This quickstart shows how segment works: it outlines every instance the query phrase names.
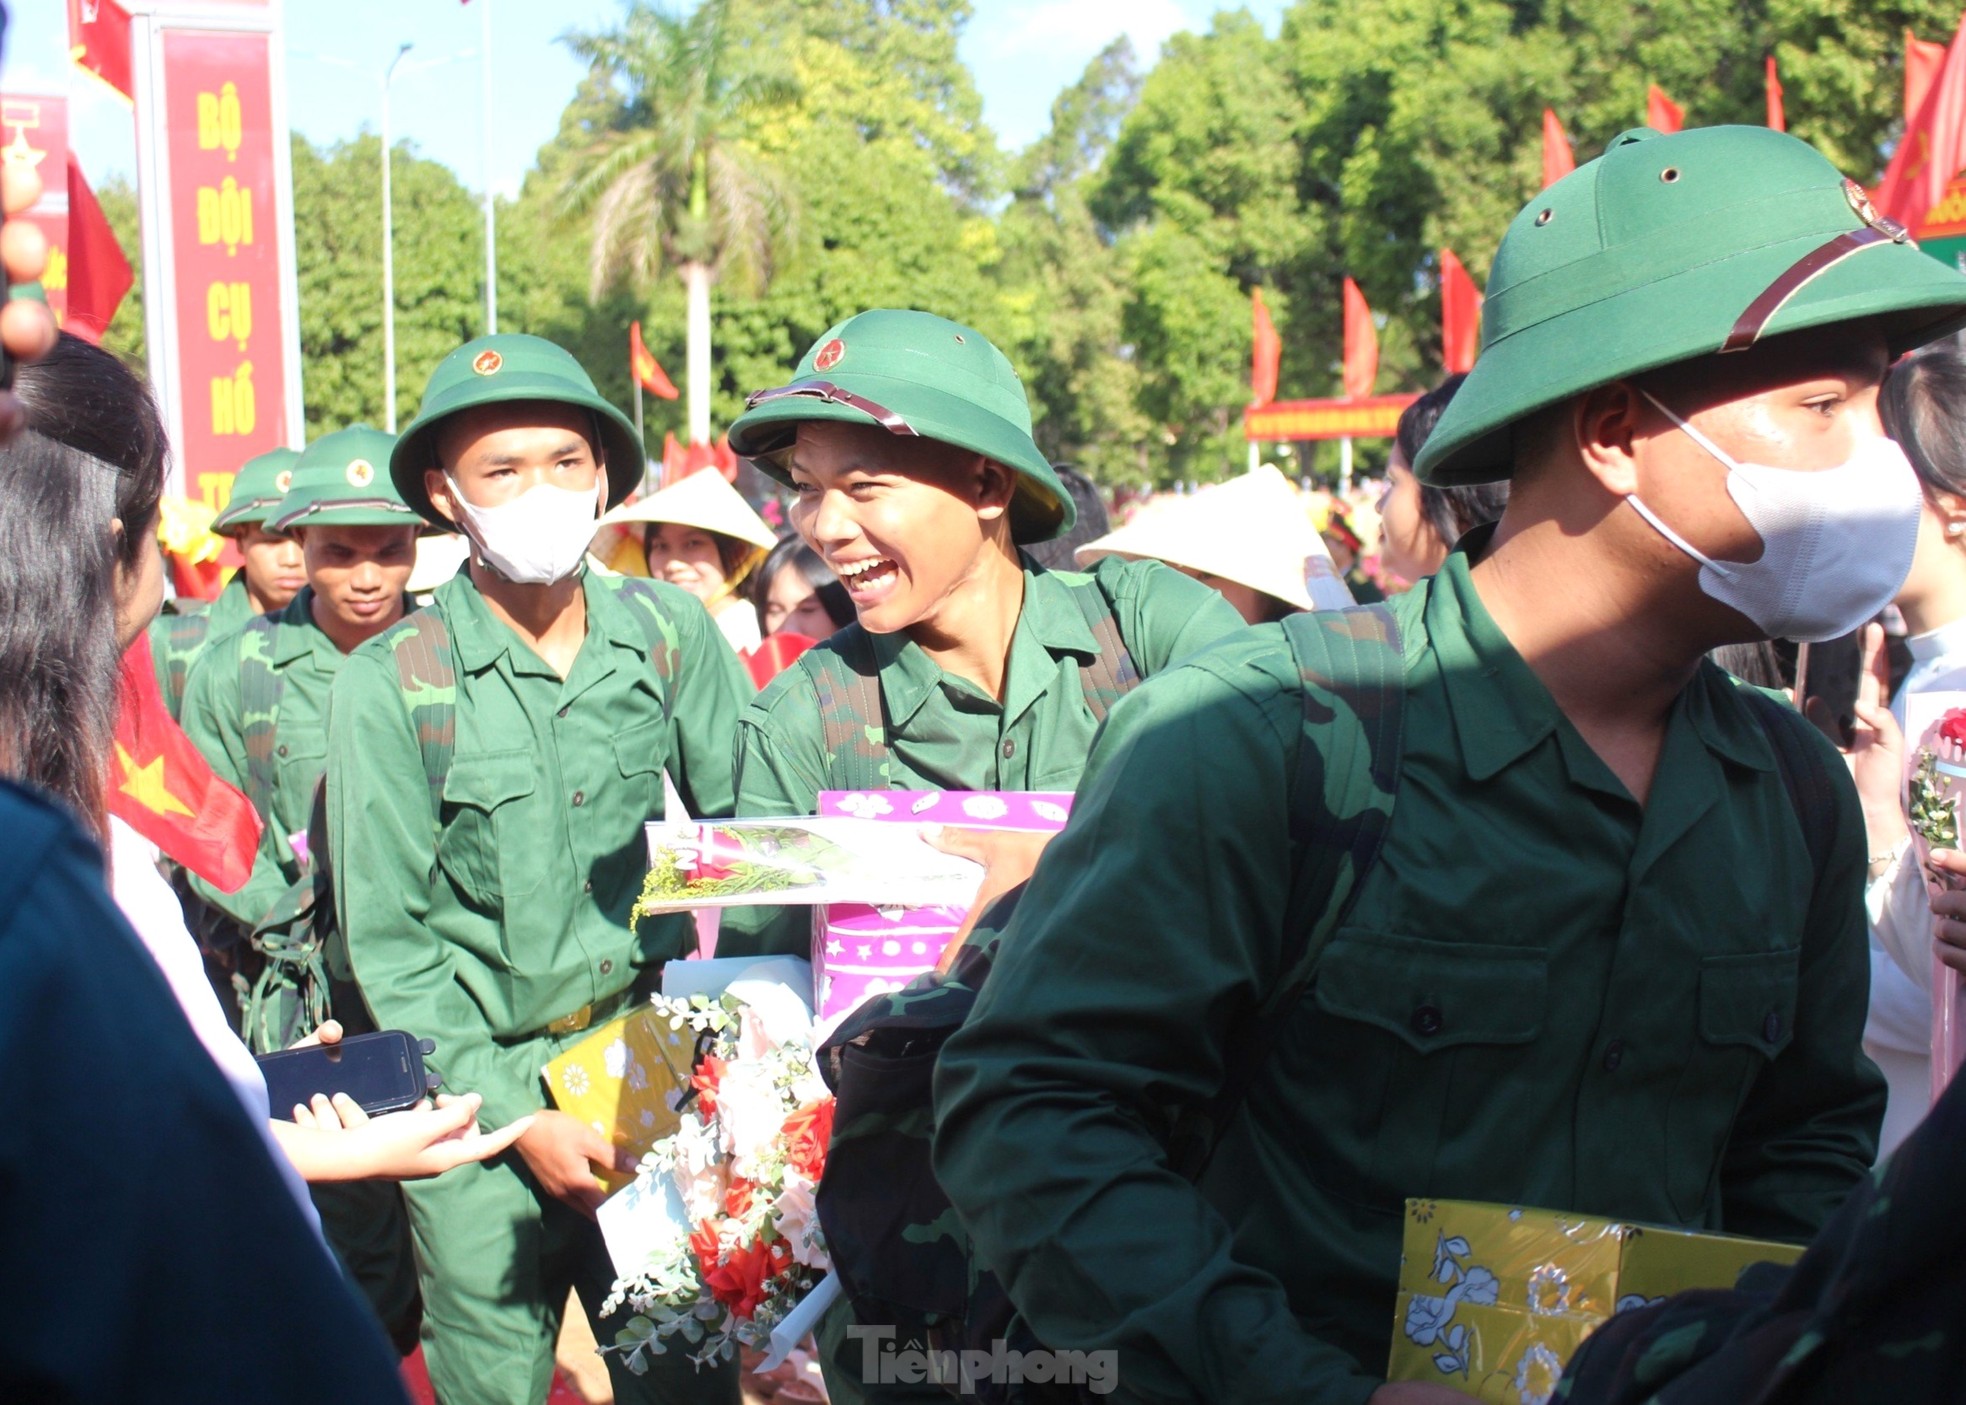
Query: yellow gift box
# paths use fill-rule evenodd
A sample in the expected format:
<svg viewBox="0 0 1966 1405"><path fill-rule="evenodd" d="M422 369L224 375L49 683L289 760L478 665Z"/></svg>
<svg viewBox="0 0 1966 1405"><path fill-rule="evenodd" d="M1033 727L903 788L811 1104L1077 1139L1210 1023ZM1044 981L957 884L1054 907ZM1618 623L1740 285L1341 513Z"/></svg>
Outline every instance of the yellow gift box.
<svg viewBox="0 0 1966 1405"><path fill-rule="evenodd" d="M688 1090L696 1037L689 1029L670 1029L668 1018L645 1006L606 1023L546 1065L542 1073L556 1107L586 1122L618 1148L642 1156L678 1128L680 1100ZM634 1180L633 1174L597 1174L597 1178L611 1193Z"/></svg>
<svg viewBox="0 0 1966 1405"><path fill-rule="evenodd" d="M1542 1405L1550 1399L1566 1362L1593 1328L1618 1311L1639 1307L1688 1288L1731 1288L1743 1270L1757 1262L1793 1263L1804 1252L1796 1245L1618 1222L1551 1211L1473 1202L1409 1200L1406 1209L1389 1380L1431 1381L1499 1405Z"/></svg>

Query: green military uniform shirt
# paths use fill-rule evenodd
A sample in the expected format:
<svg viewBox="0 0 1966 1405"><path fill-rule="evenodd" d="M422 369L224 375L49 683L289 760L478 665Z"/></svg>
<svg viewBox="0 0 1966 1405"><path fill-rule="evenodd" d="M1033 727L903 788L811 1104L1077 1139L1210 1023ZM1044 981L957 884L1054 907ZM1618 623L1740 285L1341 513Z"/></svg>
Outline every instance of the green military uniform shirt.
<svg viewBox="0 0 1966 1405"><path fill-rule="evenodd" d="M194 875L190 883L199 896L250 930L307 870L292 842L309 824L315 792L326 766L328 693L345 657L315 620L311 607L315 592L308 586L276 615L254 617L247 625L213 641L199 656L185 690L180 724L217 774L261 807L264 824L252 874L238 892L227 894ZM264 670L268 697L277 687L277 715L249 711L247 672ZM252 778L256 756L264 774L272 781L271 794L261 797Z"/></svg>
<svg viewBox="0 0 1966 1405"><path fill-rule="evenodd" d="M945 672L905 632L871 636L886 717L887 764L891 787L903 789L1069 791L1076 788L1098 724L1084 698L1079 663L1098 652L1097 642L1068 585L1084 575L1048 572L1025 558L1023 602L1011 641L1001 703L968 681ZM795 665L788 669L747 708L738 728L735 768L738 814L760 816L813 814L820 790L835 789L817 693L809 675ZM1133 663L1143 678L1245 626L1233 609L1213 590L1159 562L1105 558L1091 573L1103 588ZM731 955L763 951L810 954L809 909L751 908L724 912L718 952Z"/></svg>
<svg viewBox="0 0 1966 1405"><path fill-rule="evenodd" d="M627 928L627 917L647 869L643 824L662 815L665 767L692 815L727 816L732 808L729 758L735 721L752 685L700 603L675 587L652 582L674 623L674 685L665 690L648 660L649 639L613 580L586 575L587 634L564 680L495 616L466 571L439 588L430 609L448 630L456 675L453 753L435 818L417 733L411 725L393 645L415 616L350 654L333 688L329 722L328 816L339 918L356 980L378 1024L436 1041L432 1065L452 1091L482 1093L484 1125L499 1126L542 1105L537 1073L497 1054L579 1010L624 996L641 972L685 951L694 931L685 915Z"/></svg>
<svg viewBox="0 0 1966 1405"><path fill-rule="evenodd" d="M1278 627L1251 630L1141 689L1113 713L1066 832L1052 844L1010 925L971 1019L939 1056L935 1168L977 1247L1047 1346L1116 1349L1124 1394L1144 1400L1359 1405L1384 1375L1406 1197L1473 1198L1800 1241L1815 1232L1873 1159L1883 1083L1860 1049L1867 993L1862 819L1836 757L1835 865L1816 875L1770 741L1732 682L1708 664L1673 704L1648 804L1641 808L1565 717L1479 601L1462 551L1435 577L1395 603L1407 654L1403 761L1386 847L1259 1070L1198 1191L1168 1168L1160 1136L1169 1110L1214 1096L1261 999L1279 977L1291 861L1288 791L1304 729L1302 682Z"/></svg>
<svg viewBox="0 0 1966 1405"><path fill-rule="evenodd" d="M192 668L205 648L257 617L241 569L211 602L183 602L185 608L162 613L149 627L153 667L167 707L173 718L181 718L182 704Z"/></svg>

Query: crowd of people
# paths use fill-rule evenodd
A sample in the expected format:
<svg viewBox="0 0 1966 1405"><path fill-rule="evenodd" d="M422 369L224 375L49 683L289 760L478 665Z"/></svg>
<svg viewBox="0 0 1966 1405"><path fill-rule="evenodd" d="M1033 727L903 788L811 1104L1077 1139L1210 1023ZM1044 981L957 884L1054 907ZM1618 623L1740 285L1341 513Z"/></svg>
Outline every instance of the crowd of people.
<svg viewBox="0 0 1966 1405"><path fill-rule="evenodd" d="M1017 373L983 334L923 311L866 309L830 328L728 430L790 522L783 535L714 467L647 492L642 440L566 350L522 333L479 337L443 358L400 436L355 424L245 463L216 522L244 563L213 602L164 604L156 534L168 446L150 393L123 364L14 302L0 316L15 379L0 401L0 775L0 1398L393 1401L416 1348L440 1401L540 1405L571 1294L610 1342L599 1172L635 1169L601 1132L552 1106L540 1070L700 949L689 915L632 918L650 818L810 815L824 790L1076 791L1063 834L942 833L986 873L959 959L922 982L964 998L932 1065L932 1179L954 1218L913 1230L995 1284L1033 1346L1115 1354L1117 1400L1422 1405L1466 1398L1442 1384L1385 1379L1406 1199L1485 1200L1814 1245L1787 1280L1624 1315L1571 1363L1570 1401L1956 1399L1962 1338L1894 1305L1944 1285L1960 1202L1937 1173L1962 1137L1957 1094L1934 1105L1932 983L1966 955L1966 855L1915 844L1904 805L1905 699L1966 680L1966 276L1923 255L1810 145L1761 127L1631 134L1535 199L1501 237L1479 362L1405 411L1377 504L1308 498L1271 467L1109 521L1096 485L1040 452ZM106 808L119 663L141 637L183 731L264 822L249 879L232 889L171 863ZM380 1029L430 1040L438 1097L373 1119L345 1097L274 1110L256 1056ZM834 1400L947 1397L877 1367L910 1287L902 1275L829 1311L816 1346ZM609 1369L617 1400L736 1402L738 1363L698 1370L680 1351ZM718 955L810 954L806 910L749 906L724 913ZM1809 718L1796 662L1841 640L1857 664L1847 715ZM924 992L915 986L855 1013L865 1031ZM900 1192L863 1169L862 1200Z"/></svg>

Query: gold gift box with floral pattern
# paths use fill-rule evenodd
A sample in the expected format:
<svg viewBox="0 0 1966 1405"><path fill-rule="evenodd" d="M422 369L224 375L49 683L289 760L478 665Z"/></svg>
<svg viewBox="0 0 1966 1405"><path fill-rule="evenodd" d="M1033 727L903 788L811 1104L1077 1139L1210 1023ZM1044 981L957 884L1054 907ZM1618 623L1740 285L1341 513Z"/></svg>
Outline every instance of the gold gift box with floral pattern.
<svg viewBox="0 0 1966 1405"><path fill-rule="evenodd" d="M695 1035L687 1029L675 1030L654 1009L644 1006L596 1028L587 1038L569 1048L545 1066L543 1074L556 1107L587 1123L617 1147L642 1157L660 1140L678 1129L680 1100L688 1090ZM634 1180L633 1174L597 1173L597 1178L611 1193Z"/></svg>
<svg viewBox="0 0 1966 1405"><path fill-rule="evenodd" d="M1731 1288L1743 1270L1757 1262L1793 1263L1802 1253L1800 1246L1606 1220L1545 1210L1472 1202L1408 1200L1388 1379L1432 1381L1499 1405L1543 1405L1551 1399L1566 1362L1593 1328L1618 1311L1646 1305L1687 1288Z"/></svg>

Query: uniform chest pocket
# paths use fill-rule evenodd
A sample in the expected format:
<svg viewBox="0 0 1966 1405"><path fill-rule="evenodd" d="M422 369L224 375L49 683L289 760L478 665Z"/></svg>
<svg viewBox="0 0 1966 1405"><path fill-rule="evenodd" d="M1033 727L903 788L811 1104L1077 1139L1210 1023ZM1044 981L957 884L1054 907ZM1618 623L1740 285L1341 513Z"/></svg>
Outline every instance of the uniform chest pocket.
<svg viewBox="0 0 1966 1405"><path fill-rule="evenodd" d="M1283 1033L1278 1045L1279 1077L1301 1099L1299 1143L1317 1151L1304 1157L1304 1166L1328 1192L1363 1205L1394 1210L1407 1196L1433 1194L1440 1149L1493 1088L1519 1070L1523 1048L1544 1034L1549 996L1548 959L1543 949L1441 941L1345 927L1321 955L1311 997Z"/></svg>
<svg viewBox="0 0 1966 1405"><path fill-rule="evenodd" d="M1695 1033L1690 1056L1680 1071L1667 1116L1665 1181L1676 1213L1689 1222L1700 1218L1717 1195L1720 1171L1734 1124L1758 1077L1793 1040L1799 984L1799 949L1705 957L1700 962Z"/></svg>
<svg viewBox="0 0 1966 1405"><path fill-rule="evenodd" d="M292 817L296 826L305 824L314 789L326 770L326 738L324 732L283 730L274 741L272 759L278 778L279 798L284 806L299 806L298 816L282 816L278 822L284 824Z"/></svg>
<svg viewBox="0 0 1966 1405"><path fill-rule="evenodd" d="M645 817L654 818L662 805L661 775L668 763L668 729L665 720L657 718L630 727L616 734L613 744L617 766L631 796Z"/></svg>
<svg viewBox="0 0 1966 1405"><path fill-rule="evenodd" d="M551 830L530 823L528 798L537 790L535 755L529 748L455 757L443 788L443 824L438 843L438 865L476 906L497 911L507 900L536 889L544 866L537 847L550 840Z"/></svg>

